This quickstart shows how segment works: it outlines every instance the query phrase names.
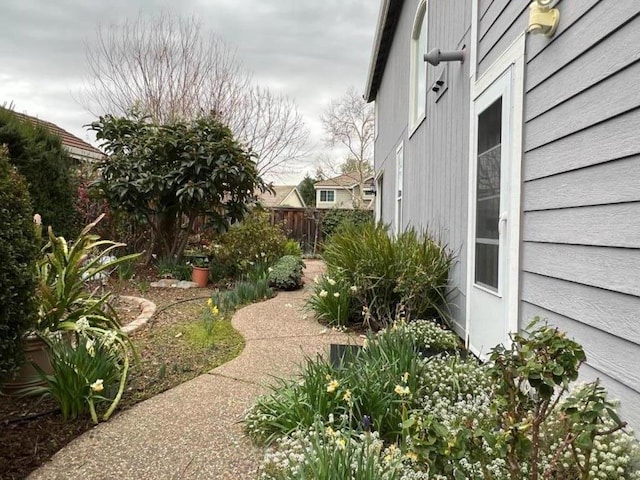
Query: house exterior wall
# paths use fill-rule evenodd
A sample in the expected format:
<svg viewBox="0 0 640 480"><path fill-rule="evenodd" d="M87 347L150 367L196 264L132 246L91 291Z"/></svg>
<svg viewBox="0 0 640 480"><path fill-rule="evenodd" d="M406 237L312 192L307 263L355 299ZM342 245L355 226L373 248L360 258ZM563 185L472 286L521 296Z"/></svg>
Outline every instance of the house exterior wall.
<svg viewBox="0 0 640 480"><path fill-rule="evenodd" d="M375 166L377 174L383 173L382 221L393 226L396 206L396 148L403 141L404 154L403 169L403 227L414 226L419 229L427 229L457 255L457 262L451 273L450 308L456 330L463 336L466 321L465 304L467 211L469 95L469 64L450 63L427 68L427 93L426 118L413 133L408 131L410 51L411 34L419 0L405 1L382 81L376 99L379 118L379 131L375 146ZM455 50L469 44L469 29L471 21L471 0L452 0L441 2L430 0L427 6L427 39L429 49L437 47L443 50ZM436 101L436 96L430 89L443 67L448 69L448 90Z"/></svg>
<svg viewBox="0 0 640 480"><path fill-rule="evenodd" d="M560 26L553 38L527 34L526 49L522 182L522 216L519 326L523 327L535 316L541 316L566 331L585 347L589 362L582 368L584 380L600 377L614 398L620 399L622 415L635 429L640 428L640 371L636 367L640 346L640 100L636 86L640 75L640 48L636 39L640 26L640 3L636 0L602 1L594 0L562 0L557 6L561 12ZM427 93L426 119L410 138L408 130L410 35L418 1L406 0L376 98L379 130L375 146L376 175L383 174L381 218L392 225L395 213L395 151L400 141L404 142L404 224L435 230L460 258L451 280L460 297L452 308L459 334L464 324L468 184L469 68L482 75L527 27L529 0L478 0L478 40L476 65L450 63L448 90L436 104L432 92ZM428 7L428 48L455 49L464 45L475 48L470 35L472 0L431 1ZM438 68L428 67L427 86L432 86Z"/></svg>
<svg viewBox="0 0 640 480"><path fill-rule="evenodd" d="M353 209L353 203L352 194L350 190L342 188L322 187L318 187L316 190L316 208L321 209L330 209L334 208L347 209ZM320 201L320 190L331 190L335 191L335 202L324 202Z"/></svg>
<svg viewBox="0 0 640 480"><path fill-rule="evenodd" d="M640 168L640 98L637 87L640 76L640 48L637 43L637 33L640 29L640 3L636 0L619 0L615 2L564 0L558 4L562 21L554 38L528 35L524 134L521 326L537 314L566 330L585 347L588 359L585 378L601 378L615 398L620 399L623 418L640 428L640 371L637 366L640 349ZM523 12L514 24L526 24L528 12ZM526 7L526 1L512 2ZM510 8L512 14L520 9Z"/></svg>
<svg viewBox="0 0 640 480"><path fill-rule="evenodd" d="M301 208L305 208L298 194L293 189L281 203L280 206L286 207Z"/></svg>

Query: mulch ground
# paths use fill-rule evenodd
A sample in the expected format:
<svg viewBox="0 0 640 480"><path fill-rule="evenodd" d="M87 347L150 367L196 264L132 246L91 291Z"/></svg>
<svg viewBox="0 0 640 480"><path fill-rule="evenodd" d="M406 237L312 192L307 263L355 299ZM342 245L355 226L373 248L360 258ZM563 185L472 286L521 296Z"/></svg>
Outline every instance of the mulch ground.
<svg viewBox="0 0 640 480"><path fill-rule="evenodd" d="M139 362L132 367L127 388L119 407L120 411L199 375L237 356L245 345L242 337L232 329L229 321L217 322L211 335L206 335L202 327L202 317L206 300L212 292L206 289L155 289L148 286L154 275L153 271L142 271L130 282L113 280L109 288L116 294L129 295L143 297L157 304L158 309L151 322L131 335L139 356ZM20 398L0 396L0 479L23 479L69 442L93 426L89 417L64 421L54 402L48 399ZM138 309L123 303L117 307L124 325L137 317Z"/></svg>

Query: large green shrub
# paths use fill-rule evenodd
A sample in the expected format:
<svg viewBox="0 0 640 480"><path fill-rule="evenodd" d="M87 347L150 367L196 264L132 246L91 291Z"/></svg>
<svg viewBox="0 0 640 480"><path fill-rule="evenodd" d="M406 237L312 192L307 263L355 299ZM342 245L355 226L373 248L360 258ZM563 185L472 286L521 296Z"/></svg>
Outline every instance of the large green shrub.
<svg viewBox="0 0 640 480"><path fill-rule="evenodd" d="M6 150L0 145L0 377L12 372L20 366L23 360L22 340L25 333L35 322L35 306L33 300L36 283L35 274L35 264L37 248L30 200L24 180L8 162Z"/></svg>
<svg viewBox="0 0 640 480"><path fill-rule="evenodd" d="M60 138L41 125L34 125L26 120L22 121L12 112L6 109L0 108L0 144L6 144L10 161L26 179L34 212L41 214L43 226L53 226L56 232L68 238L74 237L78 230L78 216L76 208L77 191L78 187L73 163L62 145Z"/></svg>
<svg viewBox="0 0 640 480"><path fill-rule="evenodd" d="M358 304L354 311L365 310L365 320L374 327L384 326L389 320L399 316L418 318L445 317L446 298L449 270L453 260L452 255L427 234L419 234L413 229L406 231L395 237L390 236L385 227L367 222L359 226L346 225L326 242L323 256L329 275L353 287ZM351 318L354 322L360 318Z"/></svg>
<svg viewBox="0 0 640 480"><path fill-rule="evenodd" d="M225 233L220 236L219 241L212 246L212 260L211 265L214 276L222 277L227 276L234 277L249 272L257 262L271 264L283 255L287 240L281 225L272 225L268 212L255 208L242 222L235 224Z"/></svg>
<svg viewBox="0 0 640 480"><path fill-rule="evenodd" d="M301 288L303 284L302 278L303 274L304 263L300 256L286 255L278 260L269 271L269 283L271 287L281 290L293 290Z"/></svg>
<svg viewBox="0 0 640 480"><path fill-rule="evenodd" d="M331 209L322 218L321 228L322 234L324 239L328 239L335 233L347 226L357 227L366 224L372 224L374 219L372 210L356 209L351 210Z"/></svg>

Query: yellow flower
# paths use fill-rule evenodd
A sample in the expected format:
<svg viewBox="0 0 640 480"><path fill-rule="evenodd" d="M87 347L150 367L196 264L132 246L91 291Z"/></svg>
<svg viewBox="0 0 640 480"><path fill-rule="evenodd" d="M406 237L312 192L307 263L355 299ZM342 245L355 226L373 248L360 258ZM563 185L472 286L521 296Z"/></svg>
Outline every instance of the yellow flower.
<svg viewBox="0 0 640 480"><path fill-rule="evenodd" d="M209 304L211 314L214 316L216 316L219 314L219 310L217 306L213 304L211 304L210 306Z"/></svg>
<svg viewBox="0 0 640 480"><path fill-rule="evenodd" d="M346 391L343 396L343 400L347 402L350 402L351 400L351 394L350 390L346 390Z"/></svg>
<svg viewBox="0 0 640 480"><path fill-rule="evenodd" d="M323 289L323 291L322 289L318 295L319 297L323 298L327 297L328 293L327 291Z"/></svg>
<svg viewBox="0 0 640 480"><path fill-rule="evenodd" d="M339 384L340 383L336 380L332 380L328 383L327 387L327 391L328 393L332 393L338 388Z"/></svg>
<svg viewBox="0 0 640 480"><path fill-rule="evenodd" d="M407 372L405 372L402 377L403 382L406 383L407 383L409 377L409 373Z"/></svg>
<svg viewBox="0 0 640 480"><path fill-rule="evenodd" d="M336 441L336 443L337 447L341 450L344 450L346 443L344 439L340 438L339 437Z"/></svg>
<svg viewBox="0 0 640 480"><path fill-rule="evenodd" d="M404 456L404 458L413 462L417 462L418 458L417 454L414 452L407 452Z"/></svg>
<svg viewBox="0 0 640 480"><path fill-rule="evenodd" d="M213 303L212 299L210 297L207 301L207 305L208 307L212 307Z"/></svg>
<svg viewBox="0 0 640 480"><path fill-rule="evenodd" d="M400 385L396 385L395 390L394 388L395 393L401 396L406 396L410 394L410 390L409 387L403 387Z"/></svg>

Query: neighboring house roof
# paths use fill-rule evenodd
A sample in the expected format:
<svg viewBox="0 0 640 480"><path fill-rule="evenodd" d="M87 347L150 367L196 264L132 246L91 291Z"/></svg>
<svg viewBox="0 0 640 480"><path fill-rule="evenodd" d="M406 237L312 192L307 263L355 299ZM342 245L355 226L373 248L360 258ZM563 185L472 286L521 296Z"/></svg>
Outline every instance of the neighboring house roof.
<svg viewBox="0 0 640 480"><path fill-rule="evenodd" d="M401 13L404 0L383 0L381 5L373 48L365 94L365 98L368 103L375 100L382 78L395 32Z"/></svg>
<svg viewBox="0 0 640 480"><path fill-rule="evenodd" d="M257 193L258 199L266 208L289 206L297 206L295 201L291 198L296 196L300 203L303 207L307 207L304 201L296 186L272 186L274 193L267 191L263 193Z"/></svg>
<svg viewBox="0 0 640 480"><path fill-rule="evenodd" d="M40 125L46 128L52 133L60 137L63 145L66 149L71 157L80 160L100 160L106 155L100 150L51 122L21 113L12 111L18 118L24 121L28 121L35 125Z"/></svg>
<svg viewBox="0 0 640 480"><path fill-rule="evenodd" d="M348 174L345 174L332 178L320 181L315 183L314 186L315 189L328 187L345 189L349 189L353 188L359 184L359 182L356 175L352 173ZM364 179L364 183L370 182L374 179L373 174Z"/></svg>

